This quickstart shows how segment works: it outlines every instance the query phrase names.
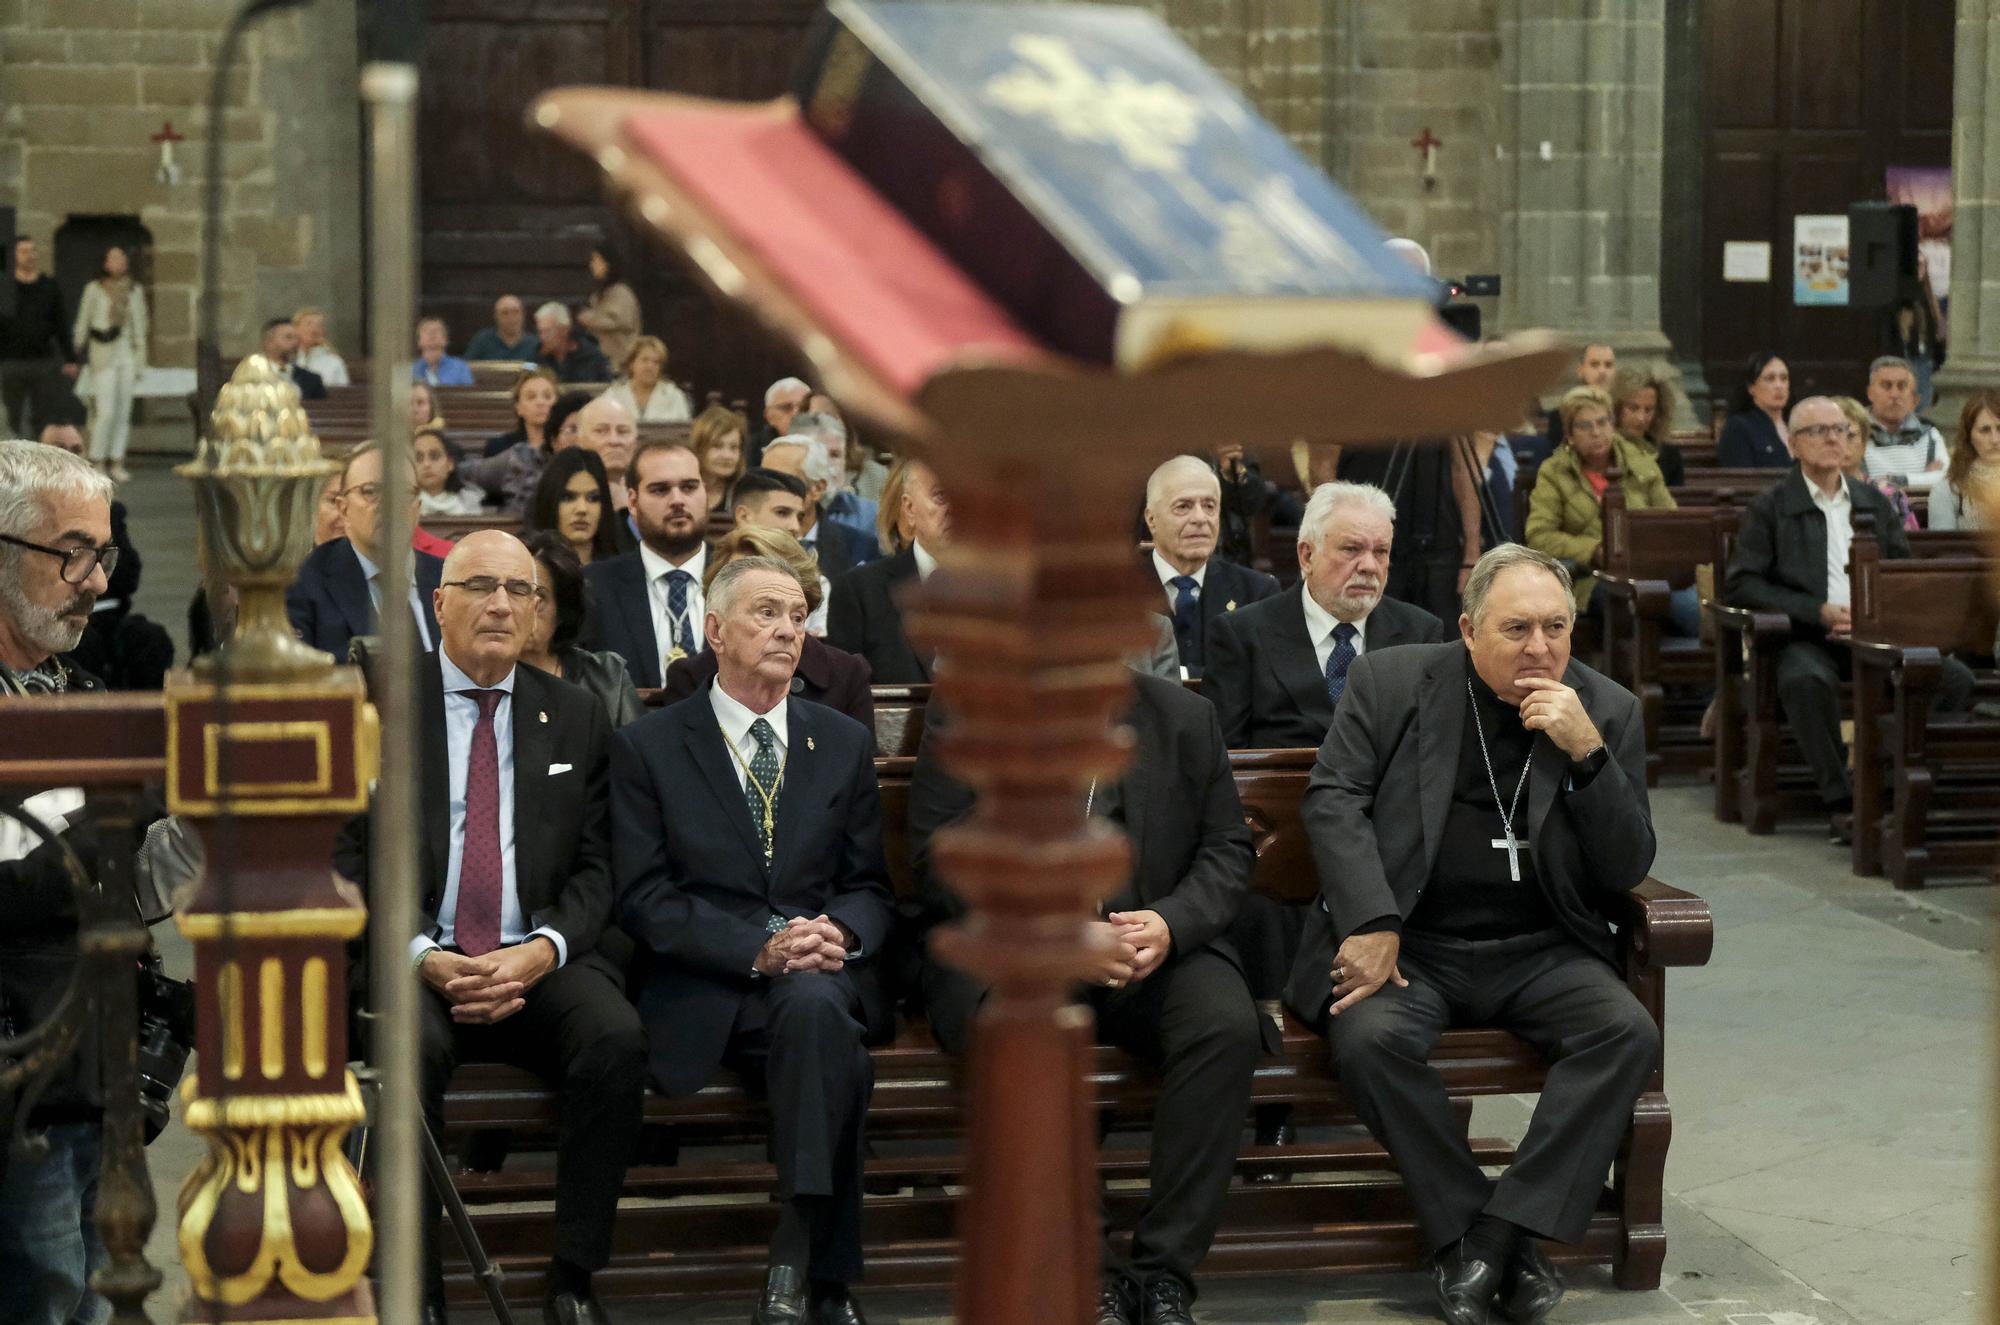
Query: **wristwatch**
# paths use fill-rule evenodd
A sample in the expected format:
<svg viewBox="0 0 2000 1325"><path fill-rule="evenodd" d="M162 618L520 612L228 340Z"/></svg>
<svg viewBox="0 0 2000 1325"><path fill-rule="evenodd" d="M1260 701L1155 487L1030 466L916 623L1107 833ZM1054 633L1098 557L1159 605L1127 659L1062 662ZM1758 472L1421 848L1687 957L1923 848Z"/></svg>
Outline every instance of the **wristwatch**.
<svg viewBox="0 0 2000 1325"><path fill-rule="evenodd" d="M1580 775L1585 781L1594 776L1608 764L1610 758L1607 745L1600 743L1581 758L1572 761L1572 776Z"/></svg>

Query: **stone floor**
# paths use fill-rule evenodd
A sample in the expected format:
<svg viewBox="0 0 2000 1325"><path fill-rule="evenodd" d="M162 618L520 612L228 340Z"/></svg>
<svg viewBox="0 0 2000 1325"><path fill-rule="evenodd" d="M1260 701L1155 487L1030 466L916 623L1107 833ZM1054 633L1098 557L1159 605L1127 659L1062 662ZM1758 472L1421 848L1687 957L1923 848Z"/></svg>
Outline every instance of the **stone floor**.
<svg viewBox="0 0 2000 1325"><path fill-rule="evenodd" d="M1963 1325L1992 1318L1983 1298L1992 1186L1990 1175L1994 889L1973 882L1900 897L1880 881L1851 878L1843 854L1803 827L1759 840L1710 818L1704 786L1684 782L1654 796L1661 845L1655 875L1703 894L1714 908L1718 938L1712 964L1669 981L1668 1085L1677 1127L1667 1173L1669 1252L1661 1291L1619 1293L1601 1271L1578 1274L1557 1322L1715 1322L1719 1325ZM1210 1324L1432 1320L1423 1286L1414 1276L1320 1277L1216 1282L1205 1286L1199 1311ZM184 640L186 605L194 584L193 529L184 487L159 458L145 460L126 492L133 538L147 556L139 607ZM163 1218L150 1247L155 1264L173 1265L173 1198L199 1147L176 1129L151 1150ZM625 1325L742 1320L749 1303L716 1299L616 1308ZM941 1320L950 1310L944 1296L876 1294L866 1300L877 1322ZM1533 1100L1512 1097L1483 1104L1478 1126L1489 1135L1517 1133ZM154 1318L173 1319L185 1284L172 1268ZM163 935L174 961L186 960L178 937Z"/></svg>

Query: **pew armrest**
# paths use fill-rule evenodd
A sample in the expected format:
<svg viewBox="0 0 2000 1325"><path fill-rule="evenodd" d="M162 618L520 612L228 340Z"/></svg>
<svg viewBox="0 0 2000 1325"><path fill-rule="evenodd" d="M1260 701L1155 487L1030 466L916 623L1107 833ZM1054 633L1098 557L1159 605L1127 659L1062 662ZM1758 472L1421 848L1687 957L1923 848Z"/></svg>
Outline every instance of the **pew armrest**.
<svg viewBox="0 0 2000 1325"><path fill-rule="evenodd" d="M1789 636L1793 628L1790 619L1781 613L1760 611L1710 601L1706 606L1715 625L1720 629L1739 635L1760 639L1771 639Z"/></svg>
<svg viewBox="0 0 2000 1325"><path fill-rule="evenodd" d="M1708 903L1702 898L1649 877L1631 892L1613 895L1602 904L1607 918L1619 928L1621 944L1635 965L1656 968L1675 966L1697 967L1707 964L1713 947L1713 921Z"/></svg>

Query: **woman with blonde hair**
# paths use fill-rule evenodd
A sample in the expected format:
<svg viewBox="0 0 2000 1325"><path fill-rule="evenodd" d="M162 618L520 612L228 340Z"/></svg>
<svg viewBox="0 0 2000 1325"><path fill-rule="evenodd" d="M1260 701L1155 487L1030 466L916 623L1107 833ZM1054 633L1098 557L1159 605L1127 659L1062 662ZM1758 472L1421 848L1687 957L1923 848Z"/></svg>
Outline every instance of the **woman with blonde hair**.
<svg viewBox="0 0 2000 1325"><path fill-rule="evenodd" d="M1609 390L1614 405L1613 422L1617 434L1653 458L1669 488L1685 483L1685 464L1679 448L1668 440L1677 399L1670 379L1653 367L1635 364L1618 368Z"/></svg>
<svg viewBox="0 0 2000 1325"><path fill-rule="evenodd" d="M837 709L874 730L869 666L865 658L830 646L808 629L791 686L791 694ZM815 556L784 531L758 526L739 526L718 540L708 553L703 588L706 593L720 567L741 556L767 557L788 566L797 578L805 595L809 619L824 612L824 582ZM717 665L712 651L704 647L692 655L671 662L663 679L664 702L672 703L707 687L717 674Z"/></svg>
<svg viewBox="0 0 2000 1325"><path fill-rule="evenodd" d="M690 417L689 403L684 392L664 376L669 354L663 342L655 336L642 335L633 338L619 365L623 377L606 390L605 395L623 405L637 424L687 421Z"/></svg>
<svg viewBox="0 0 2000 1325"><path fill-rule="evenodd" d="M299 337L299 348L293 357L296 364L318 374L327 388L351 385L349 370L343 358L327 342L324 310L307 305L294 312L292 321Z"/></svg>
<svg viewBox="0 0 2000 1325"><path fill-rule="evenodd" d="M1929 521L1931 529L1985 530L1993 525L1988 513L2000 498L2000 391L1985 389L1974 393L1964 406L1943 479L1932 489L1929 501Z"/></svg>
<svg viewBox="0 0 2000 1325"><path fill-rule="evenodd" d="M88 379L80 393L90 402L88 459L117 483L131 478L125 464L137 379L145 367L148 326L146 293L132 276L127 252L114 244L105 251L98 276L84 289L72 334L74 346L89 368Z"/></svg>
<svg viewBox="0 0 2000 1325"><path fill-rule="evenodd" d="M711 405L695 420L690 430L689 445L697 457L712 511L733 510L733 489L746 470L744 442L748 427L744 415L720 405Z"/></svg>
<svg viewBox="0 0 2000 1325"><path fill-rule="evenodd" d="M1870 483L1886 497L1907 532L1917 530L1920 525L1907 495L1902 488L1886 477L1870 479L1865 470L1866 455L1870 437L1871 418L1867 407L1854 397L1832 397L1847 420L1848 430L1845 440L1844 472L1859 481Z"/></svg>
<svg viewBox="0 0 2000 1325"><path fill-rule="evenodd" d="M889 470L882 486L878 504L876 524L879 545L885 554L894 556L911 545L914 535L904 511L902 498L909 469L909 461L899 459Z"/></svg>

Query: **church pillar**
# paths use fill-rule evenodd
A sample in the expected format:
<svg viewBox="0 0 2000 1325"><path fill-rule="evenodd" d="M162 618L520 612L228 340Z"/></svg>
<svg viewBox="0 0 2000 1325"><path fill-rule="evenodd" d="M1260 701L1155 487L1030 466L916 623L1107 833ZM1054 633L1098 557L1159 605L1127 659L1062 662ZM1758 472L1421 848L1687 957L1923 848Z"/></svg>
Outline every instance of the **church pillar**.
<svg viewBox="0 0 2000 1325"><path fill-rule="evenodd" d="M1948 362L1935 378L1938 399L1930 417L1953 421L1967 395L1980 388L2000 386L2000 0L1959 0L1956 26L1952 152L1953 226L1948 318Z"/></svg>

